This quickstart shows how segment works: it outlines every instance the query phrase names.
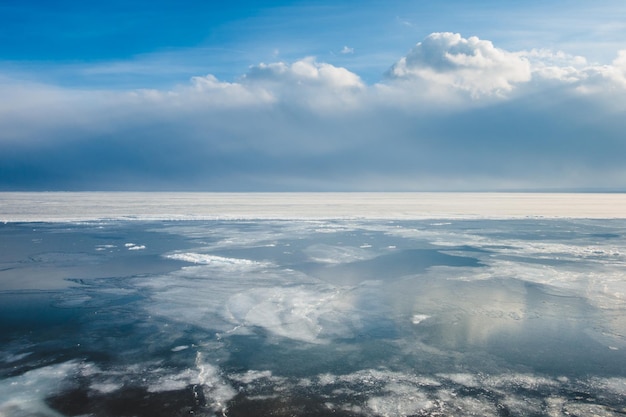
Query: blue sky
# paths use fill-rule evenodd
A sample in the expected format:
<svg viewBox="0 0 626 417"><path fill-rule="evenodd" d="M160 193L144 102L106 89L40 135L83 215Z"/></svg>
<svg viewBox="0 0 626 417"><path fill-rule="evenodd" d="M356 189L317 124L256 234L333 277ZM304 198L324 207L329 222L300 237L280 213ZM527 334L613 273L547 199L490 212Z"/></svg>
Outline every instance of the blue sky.
<svg viewBox="0 0 626 417"><path fill-rule="evenodd" d="M410 190L626 190L626 138L626 53L626 3L619 1L371 1L180 2L166 1L34 1L0 2L0 190L205 190L209 191Z"/></svg>

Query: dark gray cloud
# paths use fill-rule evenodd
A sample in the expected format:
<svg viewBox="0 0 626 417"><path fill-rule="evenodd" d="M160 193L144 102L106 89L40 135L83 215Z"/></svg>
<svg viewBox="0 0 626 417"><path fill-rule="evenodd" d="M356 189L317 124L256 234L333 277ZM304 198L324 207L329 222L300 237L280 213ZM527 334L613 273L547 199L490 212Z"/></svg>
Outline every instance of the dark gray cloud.
<svg viewBox="0 0 626 417"><path fill-rule="evenodd" d="M511 52L499 49L487 41L445 33L429 36L393 65L385 82L368 86L353 72L308 58L291 63L279 62L254 66L236 82L223 82L211 75L194 77L189 83L170 90L102 91L65 89L47 85L27 84L5 79L0 86L5 101L0 104L0 189L111 190L463 190L538 189L626 189L626 168L621 157L625 155L626 61L622 52L611 65L588 65L584 58L543 50Z"/></svg>

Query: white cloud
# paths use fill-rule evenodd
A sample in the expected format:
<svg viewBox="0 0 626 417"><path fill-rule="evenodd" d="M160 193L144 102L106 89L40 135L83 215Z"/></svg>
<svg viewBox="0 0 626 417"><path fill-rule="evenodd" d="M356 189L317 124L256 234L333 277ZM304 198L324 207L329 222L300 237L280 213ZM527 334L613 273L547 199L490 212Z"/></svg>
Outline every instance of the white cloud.
<svg viewBox="0 0 626 417"><path fill-rule="evenodd" d="M558 87L576 94L592 94L598 97L604 97L603 100L610 101L609 96L623 93L626 88L626 50L619 51L617 57L609 64L589 63L584 57L571 55L561 51L553 51L545 49L533 49L533 50L519 52L519 55L527 59L531 63L532 79L535 85L541 88L545 86Z"/></svg>
<svg viewBox="0 0 626 417"><path fill-rule="evenodd" d="M240 83L249 89L262 89L270 92L280 102L292 106L308 108L318 112L335 111L338 107L343 108L357 106L360 93L366 90L366 86L361 80L359 76L342 67L337 67L327 63L319 63L312 56L289 64L284 62L279 62L254 66L241 78Z"/></svg>
<svg viewBox="0 0 626 417"><path fill-rule="evenodd" d="M292 85L306 85L319 87L342 88L355 88L360 89L365 86L360 79L359 76L342 67L338 67L325 63L317 63L314 58L309 57L290 64L282 62L267 64L261 64L251 67L248 73L245 75L243 80L251 83L260 81L263 82L271 82L284 83Z"/></svg>
<svg viewBox="0 0 626 417"><path fill-rule="evenodd" d="M477 37L463 38L460 34L446 33L433 33L423 41L418 43L408 54L393 65L387 74L392 78L397 79L422 80L428 83L452 87L468 91L475 97L484 95L499 94L512 90L516 83L529 81L531 77L531 70L529 61L518 54L505 51L494 47L490 41L481 40Z"/></svg>
<svg viewBox="0 0 626 417"><path fill-rule="evenodd" d="M534 49L527 52L521 52L519 53L531 63L533 77L549 80L556 80L561 82L570 83L578 82L585 78L584 70L588 65L587 61L584 57L571 55L561 51L553 51L546 49Z"/></svg>
<svg viewBox="0 0 626 417"><path fill-rule="evenodd" d="M614 59L611 65L594 67L592 71L616 86L626 89L626 50L622 50L618 52L618 56ZM608 86L606 87L610 88L612 87Z"/></svg>
<svg viewBox="0 0 626 417"><path fill-rule="evenodd" d="M354 52L354 48L348 47L349 46L344 46L340 52L342 54L353 54Z"/></svg>
<svg viewBox="0 0 626 417"><path fill-rule="evenodd" d="M197 77L174 88L124 91L78 90L0 78L0 147L0 184L14 185L15 178L79 180L125 181L135 174L147 183L163 178L175 186L180 181L194 188L243 189L474 189L565 187L619 187L626 178L626 170L619 156L626 152L623 135L626 125L621 113L626 105L626 50L609 64L589 63L585 58L547 49L507 52L485 40L448 33L431 34L391 67L387 78L377 84L367 86L355 72L310 57L292 62L263 63L253 66L237 80L224 81L211 74Z"/></svg>
<svg viewBox="0 0 626 417"><path fill-rule="evenodd" d="M214 76L210 74L202 77L193 77L191 81L193 89L193 92L185 88L180 89L179 94L186 95L193 95L197 98L201 98L206 102L211 102L221 107L226 106L237 106L253 104L265 104L274 102L275 98L271 91L263 88L251 88L240 83L221 82Z"/></svg>

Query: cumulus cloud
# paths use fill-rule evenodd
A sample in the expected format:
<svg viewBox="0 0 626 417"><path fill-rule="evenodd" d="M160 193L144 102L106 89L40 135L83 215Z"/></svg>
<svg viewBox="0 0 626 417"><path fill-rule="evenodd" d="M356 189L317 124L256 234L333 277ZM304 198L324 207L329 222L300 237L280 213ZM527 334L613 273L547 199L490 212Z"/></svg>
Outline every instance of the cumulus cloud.
<svg viewBox="0 0 626 417"><path fill-rule="evenodd" d="M397 79L422 80L426 82L449 86L468 91L475 96L490 94L497 94L512 90L516 83L529 81L531 77L531 69L529 61L518 54L505 51L494 47L491 42L474 37L466 39L457 34L449 33L433 33L416 45L408 54L393 65L387 74L391 77Z"/></svg>
<svg viewBox="0 0 626 417"><path fill-rule="evenodd" d="M562 51L554 51L546 49L534 49L530 51L521 53L531 64L533 76L545 79L553 79L569 83L579 81L583 78L584 68L588 66L587 60L584 57L567 54Z"/></svg>
<svg viewBox="0 0 626 417"><path fill-rule="evenodd" d="M214 76L210 74L204 76L196 76L191 79L192 91L190 91L186 88L178 89L177 96L184 96L196 93L196 98L204 98L206 102L210 102L222 106L238 106L263 103L271 103L275 101L275 98L271 91L261 88L248 88L240 83L221 82Z"/></svg>
<svg viewBox="0 0 626 417"><path fill-rule="evenodd" d="M251 67L248 73L244 76L243 80L250 82L273 82L286 83L300 85L310 85L319 87L342 88L363 88L364 86L359 76L342 67L336 67L330 64L316 62L314 58L309 57L290 64L282 62L267 64L261 64Z"/></svg>
<svg viewBox="0 0 626 417"><path fill-rule="evenodd" d="M240 83L249 89L269 91L280 103L287 103L291 106L304 107L311 109L317 112L332 112L340 108L353 107L359 104L358 98L366 87L358 75L342 67L338 67L327 63L319 63L312 56L290 63L280 62L266 64L262 63L258 65L250 67L248 72L240 78Z"/></svg>
<svg viewBox="0 0 626 417"><path fill-rule="evenodd" d="M609 89L618 88L626 89L626 50L622 50L618 52L618 56L613 60L611 65L601 66L595 66L587 69L587 71L589 78L603 81L602 87ZM602 92L603 90L596 90L596 92Z"/></svg>
<svg viewBox="0 0 626 417"><path fill-rule="evenodd" d="M367 86L357 74L347 69L309 57L294 61L256 64L234 81L224 81L212 75L200 75L174 88L121 91L78 90L6 79L0 81L0 151L0 189L164 189L225 190L411 190L583 188L623 187L626 182L626 169L623 164L626 99L626 50L609 64L589 63L585 58L551 50L506 51L485 40L448 33L432 33L393 65L381 82Z"/></svg>

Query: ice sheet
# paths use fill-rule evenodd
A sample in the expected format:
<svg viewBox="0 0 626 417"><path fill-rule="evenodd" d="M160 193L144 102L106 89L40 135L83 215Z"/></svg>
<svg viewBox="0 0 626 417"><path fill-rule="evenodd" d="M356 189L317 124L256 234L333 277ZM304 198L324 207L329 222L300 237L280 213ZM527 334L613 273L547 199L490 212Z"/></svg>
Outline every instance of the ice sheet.
<svg viewBox="0 0 626 417"><path fill-rule="evenodd" d="M497 218L553 217L584 218L625 218L626 194L473 193L108 193L1 193L0 221L11 222L54 221L80 221L102 219L148 220L283 219L355 218L384 219L422 219Z"/></svg>
<svg viewBox="0 0 626 417"><path fill-rule="evenodd" d="M36 292L3 291L0 307L2 351L0 355L0 416L116 416L123 407L138 416L193 414L259 415L255 412L363 417L424 415L545 416L587 415L618 416L626 406L626 307L624 299L626 230L625 221L560 219L412 221L352 219L336 220L123 222L74 224L4 225L15 245L0 260L13 268L0 271L0 279L29 274L33 263L70 284L48 291L45 285Z"/></svg>

